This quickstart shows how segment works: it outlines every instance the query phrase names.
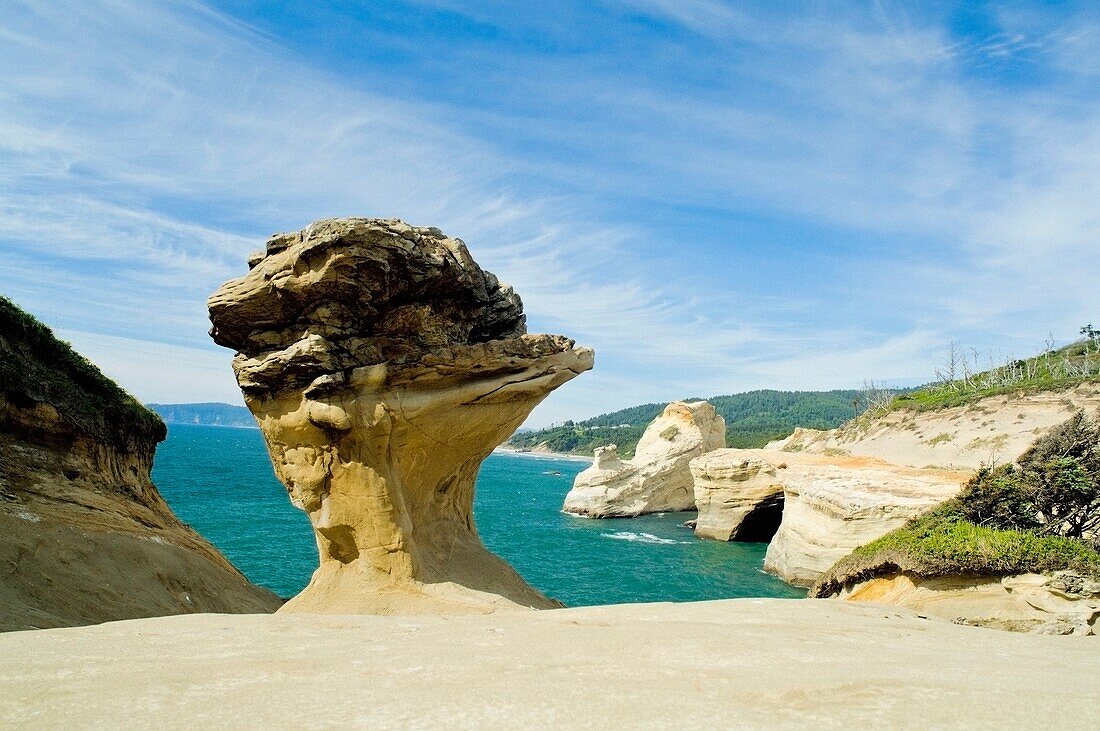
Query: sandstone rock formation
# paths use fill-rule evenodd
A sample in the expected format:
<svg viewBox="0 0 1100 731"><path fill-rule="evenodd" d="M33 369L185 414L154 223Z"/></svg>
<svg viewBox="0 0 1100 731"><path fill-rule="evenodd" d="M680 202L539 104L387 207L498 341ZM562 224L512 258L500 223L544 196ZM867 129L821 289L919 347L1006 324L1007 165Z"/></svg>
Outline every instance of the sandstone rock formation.
<svg viewBox="0 0 1100 731"><path fill-rule="evenodd" d="M697 537L721 540L770 540L764 568L795 585L806 586L853 549L885 534L917 515L958 493L970 473L906 468L867 458L835 457L768 450L721 449L690 461L699 513L695 527Z"/></svg>
<svg viewBox="0 0 1100 731"><path fill-rule="evenodd" d="M655 512L692 510L696 504L689 463L693 458L722 447L725 443L725 423L708 402L688 402L672 402L647 428L637 445L634 457L628 461L621 460L614 445L597 449L593 465L579 474L565 500L563 511L594 518L629 517Z"/></svg>
<svg viewBox="0 0 1100 731"><path fill-rule="evenodd" d="M791 452L872 457L903 466L916 467L934 466L951 469L975 469L983 464L1012 462L1024 452L1035 439L1079 410L1091 413L1100 408L1100 388L1095 384L1084 384L1062 391L993 396L962 406L923 412L899 409L874 419L857 419L837 429L826 431L799 428L787 439L769 444L768 448Z"/></svg>
<svg viewBox="0 0 1100 731"><path fill-rule="evenodd" d="M316 534L321 563L307 588L284 607L287 612L396 613L485 611L504 606L557 606L527 585L509 565L481 545L472 515L475 476L483 459L512 433L549 392L592 366L593 352L562 336L527 334L522 305L514 291L475 263L463 243L431 228L415 228L395 219L329 219L297 232L271 237L264 252L251 256L249 274L224 284L209 300L213 340L238 352L233 367L247 404L261 427L278 477L285 483L294 504L307 512Z"/></svg>
<svg viewBox="0 0 1100 731"><path fill-rule="evenodd" d="M0 574L0 631L70 626L133 618L193 612L274 612L282 600L267 590L251 585L215 548L174 516L149 477L156 445L166 435L163 423L27 314L0 297Z"/></svg>
<svg viewBox="0 0 1100 731"><path fill-rule="evenodd" d="M957 494L971 474L964 472L900 467L873 459L778 453L760 449L760 457L775 464L787 463L787 468L779 471L785 493L782 521L767 550L764 569L795 585L809 586L830 567L857 547L876 539L899 527L907 521Z"/></svg>
<svg viewBox="0 0 1100 731"><path fill-rule="evenodd" d="M776 465L740 449L720 449L691 460L690 469L693 478L695 503L699 513L694 526L696 536L714 540L769 541L774 534L774 528L768 531L768 524L778 526L783 507L783 483Z"/></svg>
<svg viewBox="0 0 1100 731"><path fill-rule="evenodd" d="M1068 570L1048 576L1035 574L1000 577L943 577L929 578L903 573L868 579L852 586L832 587L827 591L811 590L812 595L822 597L832 596L851 601L895 605L959 623L1006 630L1050 634L1094 635L1100 632L1100 582Z"/></svg>

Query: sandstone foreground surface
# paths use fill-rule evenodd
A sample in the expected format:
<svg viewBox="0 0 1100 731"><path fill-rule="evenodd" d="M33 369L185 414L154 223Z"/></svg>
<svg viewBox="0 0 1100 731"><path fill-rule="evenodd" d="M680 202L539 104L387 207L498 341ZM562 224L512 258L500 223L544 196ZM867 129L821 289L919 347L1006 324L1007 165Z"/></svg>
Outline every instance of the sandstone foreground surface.
<svg viewBox="0 0 1100 731"><path fill-rule="evenodd" d="M695 720L715 727L1079 728L1095 715L1100 655L1091 644L1071 638L1019 635L922 619L906 610L821 600L728 600L705 603L629 605L448 617L192 615L0 636L0 726L7 728L143 726L161 728L686 728Z"/></svg>

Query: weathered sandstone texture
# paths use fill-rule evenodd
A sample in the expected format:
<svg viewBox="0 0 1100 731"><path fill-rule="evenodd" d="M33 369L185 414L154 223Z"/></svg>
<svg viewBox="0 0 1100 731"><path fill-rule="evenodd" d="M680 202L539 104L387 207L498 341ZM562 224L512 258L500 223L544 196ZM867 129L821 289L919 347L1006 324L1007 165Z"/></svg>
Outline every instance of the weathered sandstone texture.
<svg viewBox="0 0 1100 731"><path fill-rule="evenodd" d="M768 541L775 532L745 524L753 522L749 516L771 517L777 526L783 503L783 483L776 465L739 449L720 449L690 460L690 470L693 478L695 503L699 513L694 526L696 536L720 541L741 540Z"/></svg>
<svg viewBox="0 0 1100 731"><path fill-rule="evenodd" d="M1100 657L1091 640L994 632L919 617L907 609L839 601L742 599L710 602L638 604L452 617L190 615L0 636L0 727L7 729L76 728L126 728L139 725L160 729L227 728L299 729L305 727L526 729L683 729L686 710L730 728L1002 729L1006 727L1076 729L1094 726Z"/></svg>
<svg viewBox="0 0 1100 731"><path fill-rule="evenodd" d="M725 446L725 423L708 402L693 402L672 402L646 429L637 445L634 457L628 461L621 460L614 445L597 449L593 465L579 474L565 500L564 512L596 518L629 517L655 512L692 510L696 504L689 463L693 458Z"/></svg>
<svg viewBox="0 0 1100 731"><path fill-rule="evenodd" d="M1015 631L1062 635L1094 635L1100 632L1100 582L1065 570L1049 576L1034 574L999 577L942 577L928 578L902 573L870 579L829 592L817 591L816 587L811 593L822 597L833 596L848 600L900 606L957 623Z"/></svg>
<svg viewBox="0 0 1100 731"><path fill-rule="evenodd" d="M0 631L60 627L190 612L247 613L274 612L282 600L267 590L251 585L217 550L173 514L149 477L156 445L166 435L163 423L31 318L0 297Z"/></svg>
<svg viewBox="0 0 1100 731"><path fill-rule="evenodd" d="M521 301L514 291L475 263L464 244L432 228L416 228L394 219L333 219L317 222L302 231L271 237L264 252L251 256L249 274L224 284L208 301L214 341L238 351L233 366L247 404L262 429L277 474L288 489L292 502L308 513L316 535L320 564L307 588L284 607L283 611L325 613L414 613L486 611L507 606L549 607L558 605L528 586L506 562L483 548L472 515L475 476L483 459L518 427L533 408L555 388L593 366L593 352L560 335L527 335Z"/></svg>
<svg viewBox="0 0 1100 731"><path fill-rule="evenodd" d="M970 476L968 472L905 468L871 459L817 457L799 454L797 459L787 459L788 468L782 471L784 486L784 504L782 521L767 550L764 569L795 585L808 586L830 567L857 547L870 542L901 526L907 521L957 494ZM784 459L772 453L771 459Z"/></svg>
<svg viewBox="0 0 1100 731"><path fill-rule="evenodd" d="M857 419L837 429L826 431L799 428L787 439L771 443L767 447L792 452L873 457L895 464L913 467L939 467L951 469L975 469L983 464L1013 462L1041 435L1079 410L1091 413L1100 408L1100 389L1094 384L1084 384L1064 391L992 396L969 405L924 412L900 409L874 419Z"/></svg>
<svg viewBox="0 0 1100 731"><path fill-rule="evenodd" d="M712 540L770 540L764 567L794 585L809 586L817 577L855 548L890 532L911 518L958 493L969 473L899 467L875 459L788 453L771 450L720 449L690 461L699 513L695 526L696 536Z"/></svg>

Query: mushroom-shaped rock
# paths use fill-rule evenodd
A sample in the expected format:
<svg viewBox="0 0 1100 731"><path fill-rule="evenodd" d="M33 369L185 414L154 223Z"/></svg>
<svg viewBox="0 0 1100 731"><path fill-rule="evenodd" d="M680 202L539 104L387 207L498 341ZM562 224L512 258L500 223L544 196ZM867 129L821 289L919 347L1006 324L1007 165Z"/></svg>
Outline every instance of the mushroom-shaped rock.
<svg viewBox="0 0 1100 731"><path fill-rule="evenodd" d="M510 435L553 389L593 366L593 352L560 335L527 335L521 301L513 290L474 262L462 241L444 236L438 229L412 227L397 219L324 219L299 232L272 236L263 255L250 257L248 275L225 283L208 301L214 341L237 351L233 366L246 402L263 432L277 476L286 486L294 504L309 513L321 561L309 585L280 611L331 613L420 613L486 611L509 606L545 607L559 606L533 589L504 561L482 546L472 516L475 477L484 458Z"/></svg>
<svg viewBox="0 0 1100 731"><path fill-rule="evenodd" d="M696 505L689 463L693 458L725 446L725 424L722 418L707 401L673 402L647 427L637 445L634 458L622 462L614 445L597 449L593 465L579 474L565 500L563 511L594 518L630 517L653 512L692 510Z"/></svg>

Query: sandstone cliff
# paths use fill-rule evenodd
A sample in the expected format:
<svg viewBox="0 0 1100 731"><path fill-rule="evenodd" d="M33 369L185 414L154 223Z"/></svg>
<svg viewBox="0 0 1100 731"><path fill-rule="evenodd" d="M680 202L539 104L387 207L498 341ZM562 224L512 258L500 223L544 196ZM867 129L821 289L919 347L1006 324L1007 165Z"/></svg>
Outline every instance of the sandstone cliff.
<svg viewBox="0 0 1100 731"><path fill-rule="evenodd" d="M463 243L431 228L416 228L394 219L329 219L297 232L271 237L264 251L251 257L249 274L224 284L209 300L213 340L238 352L233 367L247 404L261 427L278 477L285 483L294 504L307 512L315 531L321 563L307 588L282 609L289 612L392 613L485 611L508 606L549 607L558 605L528 586L510 566L481 545L472 516L474 481L481 463L553 389L593 366L593 352L562 336L527 334L521 301L513 290L476 264Z"/></svg>
<svg viewBox="0 0 1100 731"><path fill-rule="evenodd" d="M1091 413L1100 408L1100 388L1095 384L1084 384L1066 390L1036 393L992 396L968 405L929 411L898 409L877 418L860 418L834 430L797 429L789 438L768 444L768 448L794 452L870 457L909 467L933 466L954 469L975 469L983 464L1012 462L1022 454L1037 437L1079 410Z"/></svg>
<svg viewBox="0 0 1100 731"><path fill-rule="evenodd" d="M909 519L956 495L970 474L943 470L905 468L868 458L836 457L765 450L722 449L691 461L699 514L696 523L696 536L721 540L770 540L764 568L792 584L806 586L855 548L894 530Z"/></svg>
<svg viewBox="0 0 1100 731"><path fill-rule="evenodd" d="M694 529L696 537L723 541L737 540L766 542L771 539L782 515L784 494L777 464L766 461L746 450L734 449L720 449L691 460L690 469L693 479L694 495L698 516L695 521ZM774 523L771 530L767 528L769 523Z"/></svg>
<svg viewBox="0 0 1100 731"><path fill-rule="evenodd" d="M649 425L638 443L634 457L628 461L621 460L614 445L597 449L593 465L579 474L565 500L563 508L566 512L595 518L628 517L657 512L692 510L695 506L695 497L689 463L693 458L725 446L725 423L708 402L673 402Z"/></svg>
<svg viewBox="0 0 1100 731"><path fill-rule="evenodd" d="M854 602L869 602L899 606L957 623L1013 631L1042 634L1091 636L1100 633L1100 582L1072 571L1060 571L1051 575L1027 574L998 577L973 577L969 576L925 577L903 572L868 579L849 585L811 592L822 597L830 596Z"/></svg>
<svg viewBox="0 0 1100 731"><path fill-rule="evenodd" d="M282 602L274 594L250 584L217 550L174 516L149 478L156 444L165 437L165 425L27 314L0 297L0 573L0 630L57 627L189 612L273 612Z"/></svg>

